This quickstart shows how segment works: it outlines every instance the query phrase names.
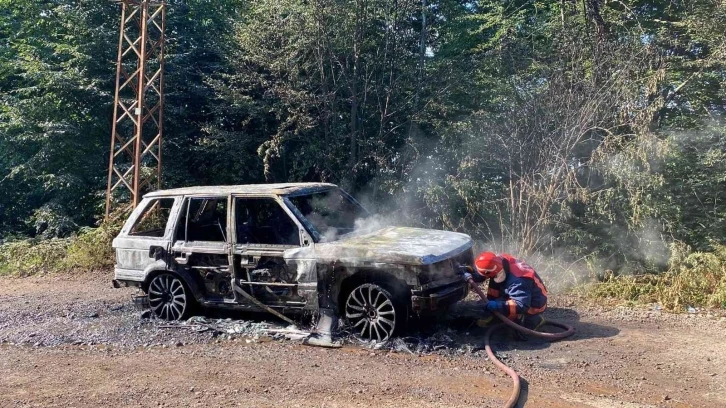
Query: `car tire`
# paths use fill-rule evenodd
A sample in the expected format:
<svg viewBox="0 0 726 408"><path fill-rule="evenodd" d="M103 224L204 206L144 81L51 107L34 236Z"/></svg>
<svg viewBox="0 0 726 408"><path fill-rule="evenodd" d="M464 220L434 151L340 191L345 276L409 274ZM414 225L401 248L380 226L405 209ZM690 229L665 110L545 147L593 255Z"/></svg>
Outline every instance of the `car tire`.
<svg viewBox="0 0 726 408"><path fill-rule="evenodd" d="M407 319L407 310L400 298L393 295L394 291L388 288L383 284L365 283L353 288L346 297L343 307L344 318L346 325L354 335L364 340L374 340L378 342L384 342L403 329Z"/></svg>
<svg viewBox="0 0 726 408"><path fill-rule="evenodd" d="M188 287L179 276L169 273L161 273L153 278L149 284L147 294L152 313L161 319L173 321L185 319L190 313L193 308L194 297Z"/></svg>

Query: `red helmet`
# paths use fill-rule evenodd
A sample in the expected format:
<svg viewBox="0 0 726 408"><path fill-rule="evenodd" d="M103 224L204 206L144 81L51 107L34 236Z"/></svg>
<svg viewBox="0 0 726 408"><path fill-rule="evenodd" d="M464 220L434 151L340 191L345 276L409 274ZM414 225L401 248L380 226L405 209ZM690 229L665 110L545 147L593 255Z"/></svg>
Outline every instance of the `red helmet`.
<svg viewBox="0 0 726 408"><path fill-rule="evenodd" d="M478 273L488 278L494 278L497 274L503 270L502 258L492 252L483 252L475 259L475 267Z"/></svg>

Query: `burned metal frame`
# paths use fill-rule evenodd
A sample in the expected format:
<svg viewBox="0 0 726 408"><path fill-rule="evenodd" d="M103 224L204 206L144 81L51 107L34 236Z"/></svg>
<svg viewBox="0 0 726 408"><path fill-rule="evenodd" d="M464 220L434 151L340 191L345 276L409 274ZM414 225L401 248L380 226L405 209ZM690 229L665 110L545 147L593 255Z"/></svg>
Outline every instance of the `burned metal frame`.
<svg viewBox="0 0 726 408"><path fill-rule="evenodd" d="M404 325L410 313L423 314L442 309L466 296L469 286L453 265L473 263L472 239L465 234L403 227L390 227L329 242L315 242L302 223L305 218L287 198L339 187L331 184L315 183L287 183L289 184L187 187L147 193L113 242L117 260L114 271L115 286L138 286L148 294L150 283L161 274L172 274L182 279L189 289L189 295L202 306L253 311L269 311L283 320L286 313L316 313L320 316L316 330L323 340L333 332L340 312L360 334L379 341L389 337L397 327ZM249 242L239 236L237 214L238 199L273 199L296 226L300 234L300 244L290 245ZM187 199L227 197L226 241L191 241L185 236L184 241L175 238L175 231L190 218L184 212ZM175 202L169 213L163 237L130 234L133 226L152 202L162 198L174 198ZM362 306L347 303L355 288L362 288L370 299ZM253 278L253 272L278 266L284 269L285 277L268 270L268 276L276 275L277 279ZM366 322L352 321L358 314L350 311L367 305ZM395 322L389 327L376 326L381 317ZM272 296L260 296L256 289L261 287L271 289ZM216 285L217 280L230 283L222 292ZM289 287L290 296L272 292ZM197 255L215 257L210 261L201 261ZM232 288L234 300L227 293Z"/></svg>
<svg viewBox="0 0 726 408"><path fill-rule="evenodd" d="M122 5L118 50L115 97L110 150L106 202L106 219L115 213L122 214L138 205L145 190L159 189L161 177L161 146L163 135L165 32L166 2L154 0L113 0Z"/></svg>

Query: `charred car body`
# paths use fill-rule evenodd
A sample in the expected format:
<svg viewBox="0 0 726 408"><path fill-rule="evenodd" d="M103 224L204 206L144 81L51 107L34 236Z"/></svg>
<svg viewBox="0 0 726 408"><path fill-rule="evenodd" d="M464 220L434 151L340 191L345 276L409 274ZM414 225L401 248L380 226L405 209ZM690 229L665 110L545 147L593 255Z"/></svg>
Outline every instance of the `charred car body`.
<svg viewBox="0 0 726 408"><path fill-rule="evenodd" d="M356 200L335 185L322 183L300 183L180 188L147 194L131 215L112 244L116 251L115 286L139 286L153 313L164 319L175 320L184 318L197 306L222 307L259 311L272 309L281 313L330 311L343 317L355 333L364 338L384 340L403 327L410 316L443 308L465 297L469 288L457 271L456 264L472 264L472 240L468 235L444 231L402 227L365 228L370 215Z"/></svg>

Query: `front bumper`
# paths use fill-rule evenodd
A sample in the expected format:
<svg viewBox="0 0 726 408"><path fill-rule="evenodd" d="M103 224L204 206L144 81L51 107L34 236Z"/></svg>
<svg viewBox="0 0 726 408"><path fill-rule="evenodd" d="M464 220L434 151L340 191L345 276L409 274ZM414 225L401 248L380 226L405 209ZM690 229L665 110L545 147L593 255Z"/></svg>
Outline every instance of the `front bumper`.
<svg viewBox="0 0 726 408"><path fill-rule="evenodd" d="M414 312L419 313L439 310L447 307L463 299L467 296L469 290L469 286L462 276L457 276L432 282L422 286L419 290L412 291L412 307Z"/></svg>

